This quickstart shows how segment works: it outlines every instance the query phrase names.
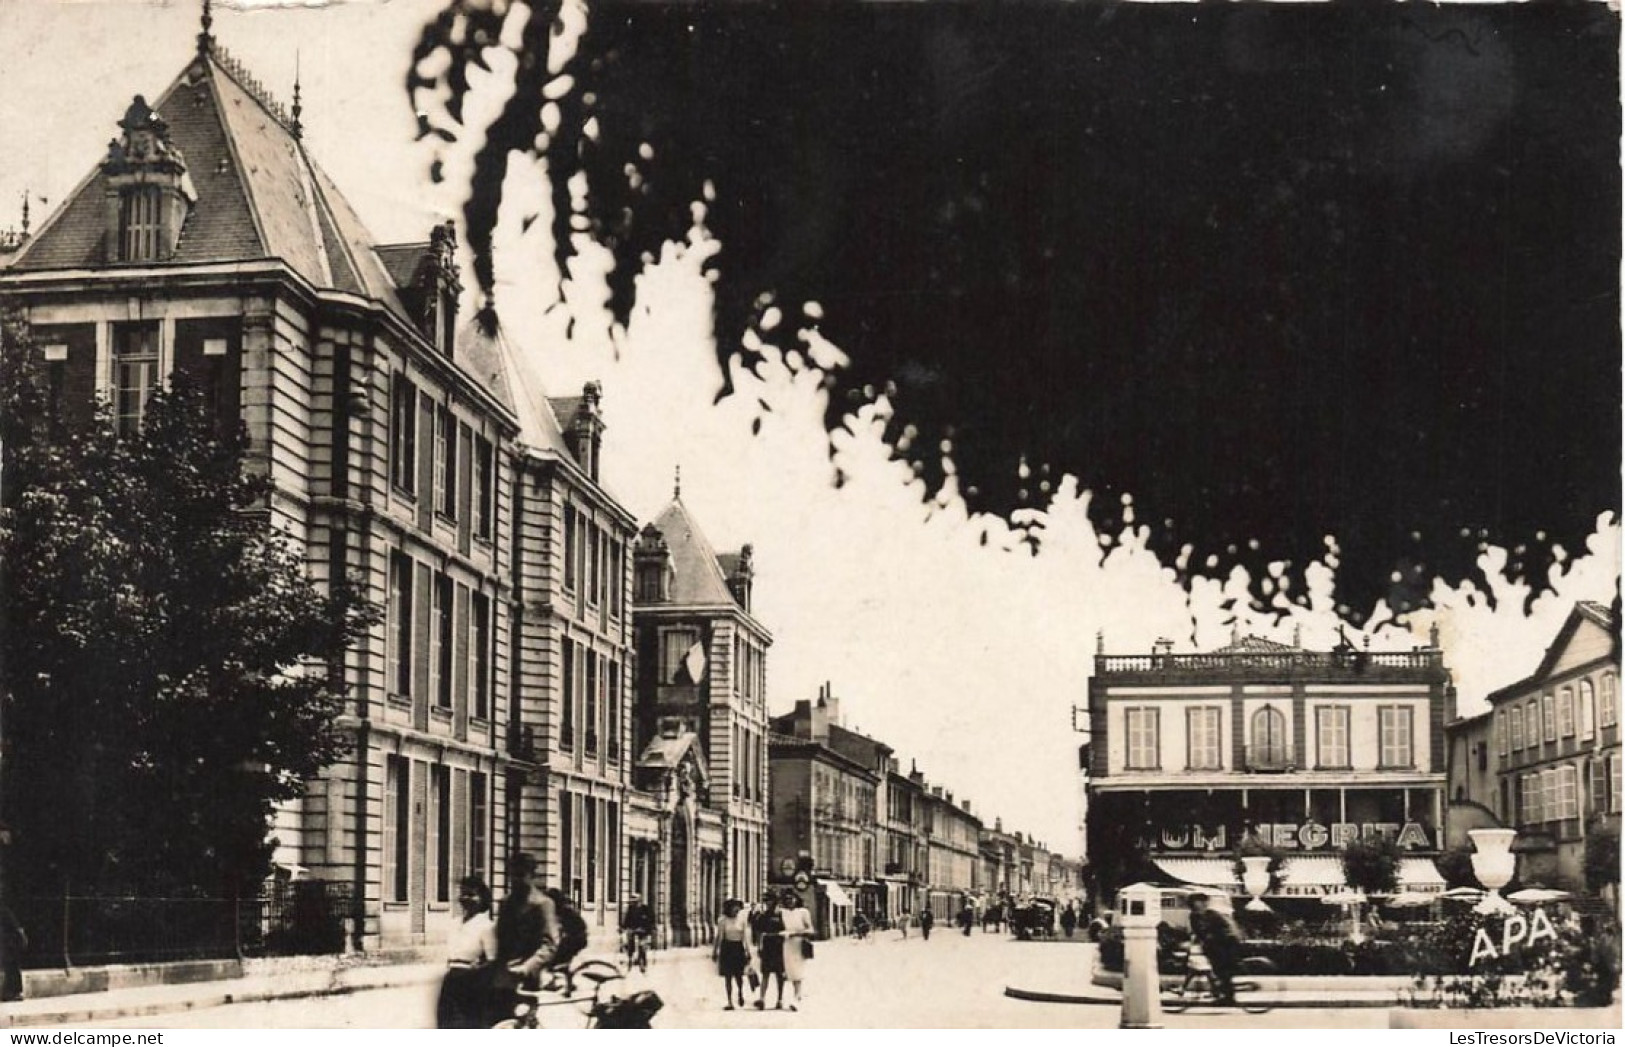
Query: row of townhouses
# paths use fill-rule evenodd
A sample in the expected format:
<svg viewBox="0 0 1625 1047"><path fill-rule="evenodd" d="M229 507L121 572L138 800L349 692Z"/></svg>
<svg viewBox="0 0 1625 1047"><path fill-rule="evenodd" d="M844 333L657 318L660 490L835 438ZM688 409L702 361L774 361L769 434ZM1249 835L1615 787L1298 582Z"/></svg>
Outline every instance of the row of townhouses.
<svg viewBox="0 0 1625 1047"><path fill-rule="evenodd" d="M1595 603L1579 603L1530 677L1489 695L1490 712L1458 719L1454 686L1437 639L1405 651L1370 651L1346 643L1326 652L1239 634L1214 652L1175 654L1167 641L1141 654L1108 655L1101 637L1089 689L1090 735L1082 768L1088 807L1087 854L1110 883L1144 878L1236 892L1233 854L1245 838L1285 856L1268 893L1279 900L1310 899L1345 889L1338 852L1351 841L1386 837L1400 849L1400 890L1439 893L1447 886L1436 861L1446 850L1470 848L1471 829L1515 827L1519 882L1594 894L1601 886L1586 877L1587 845L1617 877L1621 796L1618 624L1612 611Z"/></svg>
<svg viewBox="0 0 1625 1047"><path fill-rule="evenodd" d="M1619 631L1615 613L1598 603L1577 603L1530 675L1489 695L1489 711L1447 725L1451 806L1463 835L1472 828L1506 827L1518 830L1513 846L1520 880L1578 892L1595 887L1597 868L1588 876L1588 852L1593 867L1610 867L1617 884L1621 811L1620 674Z"/></svg>
<svg viewBox="0 0 1625 1047"><path fill-rule="evenodd" d="M1082 898L1082 862L1049 851L1030 837L1005 833L1001 819L986 828L969 801L930 781L912 763L905 773L891 746L844 726L840 702L827 685L815 700L799 700L791 712L770 720L768 738L771 773L770 880L802 887L823 934L845 934L857 914L893 922L929 910L938 920L949 921L967 904L982 908L1002 897L1042 896L1063 900Z"/></svg>
<svg viewBox="0 0 1625 1047"><path fill-rule="evenodd" d="M459 878L477 873L502 890L508 856L521 850L538 857L548 881L575 895L592 925L612 928L631 891L651 899L671 943L706 938L724 896L754 897L768 873L767 630L751 613L752 550L717 554L679 499L643 528L601 482L601 389L589 382L576 397L547 397L532 383L507 337L460 319L454 230L448 222L414 244L377 244L304 144L298 106L285 111L204 26L194 57L153 102L138 94L120 117L103 160L47 220L0 256L0 297L27 322L61 413L85 419L105 397L121 430L138 430L149 392L180 371L205 384L222 419L247 427L251 467L274 481L266 512L300 547L314 579L359 578L386 618L344 661L351 753L275 814L276 865L285 873L341 887L351 898L352 939L359 948L443 940L452 920Z"/></svg>

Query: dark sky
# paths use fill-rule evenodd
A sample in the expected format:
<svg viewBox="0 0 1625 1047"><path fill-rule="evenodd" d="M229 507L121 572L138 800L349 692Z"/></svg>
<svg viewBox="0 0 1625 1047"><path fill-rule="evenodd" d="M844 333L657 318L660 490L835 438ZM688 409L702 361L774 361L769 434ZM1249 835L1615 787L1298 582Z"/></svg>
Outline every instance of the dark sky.
<svg viewBox="0 0 1625 1047"><path fill-rule="evenodd" d="M1470 571L1480 538L1526 549L1520 568L1543 573L1552 540L1576 550L1598 513L1620 505L1618 17L1604 6L952 4L668 4L597 1L548 162L559 183L581 165L592 176L594 232L617 251L616 307L626 310L641 255L688 227L688 207L708 178L718 189L707 223L719 241L719 353L732 353L766 291L793 313L804 299L824 305L823 332L854 359L832 403L831 424L870 386L896 385L897 423L922 429L913 454L949 433L972 507L1003 513L1042 500L1017 461L1076 475L1097 494L1097 522L1108 527L1125 491L1168 559L1186 542L1228 564L1288 558L1301 568L1335 533L1344 552L1339 597L1361 613L1383 595L1411 603L1436 573L1453 580ZM534 135L536 72L497 129L498 142L528 143ZM603 135L595 147L570 130L595 113ZM626 163L637 162L646 185L629 188ZM939 481L934 452L920 457L925 476Z"/></svg>

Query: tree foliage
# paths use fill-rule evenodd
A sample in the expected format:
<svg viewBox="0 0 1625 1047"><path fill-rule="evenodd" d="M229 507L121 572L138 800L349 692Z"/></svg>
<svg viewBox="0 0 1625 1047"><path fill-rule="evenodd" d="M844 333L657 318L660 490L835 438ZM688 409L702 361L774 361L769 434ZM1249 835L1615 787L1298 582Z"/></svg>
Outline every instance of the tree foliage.
<svg viewBox="0 0 1625 1047"><path fill-rule="evenodd" d="M1340 858L1345 881L1349 887L1370 894L1388 894L1398 890L1401 853L1396 842L1391 839L1380 837L1355 841L1347 845L1341 853Z"/></svg>
<svg viewBox="0 0 1625 1047"><path fill-rule="evenodd" d="M23 893L63 889L168 893L247 891L268 872L272 842L266 838L272 805L300 795L303 781L342 754L343 653L376 619L376 612L343 580L327 591L312 582L297 547L274 528L268 508L269 482L244 470L245 433L220 431L202 396L179 374L172 388L152 395L140 435L120 439L105 404L83 428L65 428L53 419L26 331L8 323L0 349L0 429L4 438L4 514L0 537L5 613L0 691L6 697L6 817L16 829L13 875Z"/></svg>
<svg viewBox="0 0 1625 1047"><path fill-rule="evenodd" d="M1441 853L1435 860L1435 864L1447 887L1451 889L1462 887L1478 887L1476 875L1473 870L1471 856L1474 849L1470 846L1463 845L1451 848Z"/></svg>
<svg viewBox="0 0 1625 1047"><path fill-rule="evenodd" d="M1620 881L1621 841L1618 831L1593 830L1586 840L1584 854L1584 869L1587 888L1595 892L1607 885L1618 885Z"/></svg>
<svg viewBox="0 0 1625 1047"><path fill-rule="evenodd" d="M1429 601L1435 579L1480 578L1483 543L1502 544L1532 600L1619 498L1618 399L1598 377L1618 370L1617 20L1603 8L1464 10L1367 5L1314 11L1239 5L736 4L594 0L573 55L562 53L561 0L447 0L417 43L407 83L424 138L477 141L464 216L485 323L495 323L493 231L504 212L528 226L544 216L502 207L512 165L534 163L549 181L553 249L561 282L588 248L609 252L608 307L617 323L631 317L643 267L700 223L721 247L711 260L720 380L768 359L745 335L794 351L802 329L816 326L851 362L822 372L830 432L883 394L894 411L887 435L932 498L951 484L973 509L1003 515L1036 546L1043 530L1022 523L1068 473L1094 494L1088 512L1110 541L1133 524L1180 579L1249 566L1257 602L1307 601L1304 570L1338 538L1337 606L1356 621L1384 599L1400 613ZM515 88L487 123L464 118L473 73L509 50ZM1572 366L1552 371L1547 345L1564 343Z"/></svg>

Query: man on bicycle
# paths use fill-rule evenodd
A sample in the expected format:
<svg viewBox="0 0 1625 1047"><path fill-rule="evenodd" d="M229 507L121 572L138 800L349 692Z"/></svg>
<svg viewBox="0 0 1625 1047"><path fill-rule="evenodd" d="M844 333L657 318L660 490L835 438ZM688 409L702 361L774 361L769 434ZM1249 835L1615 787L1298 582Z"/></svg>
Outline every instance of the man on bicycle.
<svg viewBox="0 0 1625 1047"><path fill-rule="evenodd" d="M1218 1003L1235 1004L1234 974L1239 963L1241 944L1240 931L1233 918L1227 913L1211 908L1211 900L1207 894L1198 892L1189 895L1191 933L1200 945L1212 968L1213 990Z"/></svg>
<svg viewBox="0 0 1625 1047"><path fill-rule="evenodd" d="M623 937L623 945L630 965L638 959L640 950L646 950L654 932L654 916L649 906L643 902L639 894L633 892L629 897L627 906L621 917L621 926Z"/></svg>
<svg viewBox="0 0 1625 1047"><path fill-rule="evenodd" d="M565 939L556 904L546 891L535 859L520 853L511 860L511 886L499 909L496 928L497 948L497 968L493 986L494 1008L499 1014L511 1013L515 991L519 986L534 987L542 971L561 962L560 948Z"/></svg>

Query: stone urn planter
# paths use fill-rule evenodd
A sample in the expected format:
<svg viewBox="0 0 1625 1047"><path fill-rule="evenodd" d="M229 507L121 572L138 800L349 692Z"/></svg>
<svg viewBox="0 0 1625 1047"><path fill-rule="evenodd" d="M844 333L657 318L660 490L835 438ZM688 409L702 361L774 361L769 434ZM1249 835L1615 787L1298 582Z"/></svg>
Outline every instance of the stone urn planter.
<svg viewBox="0 0 1625 1047"><path fill-rule="evenodd" d="M1240 859L1243 869L1241 880L1243 888L1252 897L1245 907L1248 911L1261 912L1270 912L1269 906L1262 900L1262 896L1268 889L1270 881L1268 866L1271 860L1268 856L1248 856Z"/></svg>

